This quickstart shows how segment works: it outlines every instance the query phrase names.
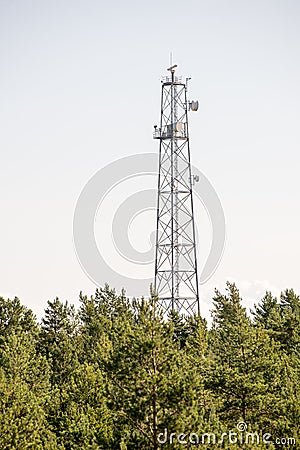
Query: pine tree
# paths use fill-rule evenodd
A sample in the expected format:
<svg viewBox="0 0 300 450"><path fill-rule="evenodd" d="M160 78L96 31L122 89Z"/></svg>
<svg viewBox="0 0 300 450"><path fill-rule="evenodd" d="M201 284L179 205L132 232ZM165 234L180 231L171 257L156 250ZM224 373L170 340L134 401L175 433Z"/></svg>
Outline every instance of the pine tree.
<svg viewBox="0 0 300 450"><path fill-rule="evenodd" d="M189 366L183 349L179 348L178 344L174 339L174 327L171 321L165 322L157 310L157 300L153 297L149 300L133 301L134 317L130 329L126 328L126 332L114 340L110 360L107 366L107 371L111 381L111 388L110 392L111 404L123 426L120 430L120 442L122 437L128 449L149 449L158 450L159 446L159 435L166 430L191 430L196 423L199 416L199 394L197 374L193 367Z"/></svg>
<svg viewBox="0 0 300 450"><path fill-rule="evenodd" d="M38 327L35 316L32 311L28 308L21 304L20 300L16 297L12 300L6 300L0 296L0 346L6 339L10 333L16 333L22 330L23 331L31 334L32 335L37 335L38 331Z"/></svg>
<svg viewBox="0 0 300 450"><path fill-rule="evenodd" d="M291 289L282 293L280 299L280 304L281 312L283 320L283 332L282 345L286 352L290 355L295 355L299 361L300 355L300 297L296 295L294 291Z"/></svg>
<svg viewBox="0 0 300 450"><path fill-rule="evenodd" d="M0 448L7 449L21 450L30 449L37 450L47 449L56 450L60 448L57 444L55 436L48 425L45 410L50 397L49 369L46 359L36 354L34 338L25 331L10 332L0 352L0 360L1 364L0 373Z"/></svg>
<svg viewBox="0 0 300 450"><path fill-rule="evenodd" d="M276 297L273 297L271 292L266 292L266 293L262 300L258 304L254 306L254 313L253 311L254 322L259 326L267 330L272 338L277 341L281 341L283 330L283 324L281 310L280 305Z"/></svg>
<svg viewBox="0 0 300 450"><path fill-rule="evenodd" d="M51 368L51 379L53 384L60 386L64 384L69 378L77 363L78 357L78 324L77 315L73 306L69 306L67 302L63 303L57 298L53 301L48 301L48 305L45 311L45 315L42 319L38 348L40 353L46 357L50 364Z"/></svg>
<svg viewBox="0 0 300 450"><path fill-rule="evenodd" d="M214 298L213 325L211 332L211 347L213 355L208 386L216 396L220 403L219 410L220 417L232 427L240 420L251 424L259 428L266 427L271 432L279 419L283 419L281 411L281 400L280 392L282 368L278 353L279 347L270 338L267 332L262 328L254 326L247 315L245 308L241 305L241 300L238 290L234 284L227 283L227 295L223 295L217 290Z"/></svg>
<svg viewBox="0 0 300 450"><path fill-rule="evenodd" d="M100 370L91 365L85 364L81 364L75 369L70 378L68 385L61 393L60 411L59 426L57 430L58 442L63 443L66 450L85 449L93 449L97 450L110 448L110 444L113 437L113 417L107 406L106 391L106 384L104 379Z"/></svg>
<svg viewBox="0 0 300 450"><path fill-rule="evenodd" d="M279 396L278 407L280 404L281 414L284 417L277 417L277 428L282 432L296 437L300 430L300 387L299 383L300 373L300 355L299 351L300 333L300 307L299 296L296 295L293 290L287 290L280 295L280 302L269 293L267 294L255 308L254 318L256 326L263 327L279 346L277 354L278 365L280 366L280 375Z"/></svg>
<svg viewBox="0 0 300 450"><path fill-rule="evenodd" d="M288 354L297 355L298 359L300 356L300 296L299 298L292 289L281 293L280 302L268 292L258 305L255 306L254 315L254 319L256 324L266 329L274 340L280 343L284 351Z"/></svg>

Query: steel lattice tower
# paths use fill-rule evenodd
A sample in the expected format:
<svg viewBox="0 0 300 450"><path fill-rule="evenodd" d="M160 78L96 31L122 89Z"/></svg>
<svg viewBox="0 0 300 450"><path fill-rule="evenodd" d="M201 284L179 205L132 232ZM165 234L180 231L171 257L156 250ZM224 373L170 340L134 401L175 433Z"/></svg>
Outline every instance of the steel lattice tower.
<svg viewBox="0 0 300 450"><path fill-rule="evenodd" d="M179 77L175 76L175 65L169 68L170 76L164 77L162 82L160 127L155 126L154 138L159 140L159 165L158 188L157 215L156 246L155 269L155 290L159 298L159 304L164 312L174 310L182 314L200 314L199 301L195 231L192 187L195 180L191 172L190 152L188 122L188 110L197 111L199 102L188 102L187 95L188 78L184 83Z"/></svg>

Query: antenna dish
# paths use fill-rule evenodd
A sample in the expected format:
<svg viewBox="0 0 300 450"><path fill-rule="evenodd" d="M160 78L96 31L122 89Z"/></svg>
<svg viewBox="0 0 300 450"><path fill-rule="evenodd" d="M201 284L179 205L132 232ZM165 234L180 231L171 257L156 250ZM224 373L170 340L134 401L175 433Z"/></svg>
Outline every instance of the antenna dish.
<svg viewBox="0 0 300 450"><path fill-rule="evenodd" d="M199 101L191 101L190 104L190 110L195 111L197 111L199 108Z"/></svg>
<svg viewBox="0 0 300 450"><path fill-rule="evenodd" d="M184 127L184 126L183 122L177 122L176 125L176 131L178 132L182 132Z"/></svg>

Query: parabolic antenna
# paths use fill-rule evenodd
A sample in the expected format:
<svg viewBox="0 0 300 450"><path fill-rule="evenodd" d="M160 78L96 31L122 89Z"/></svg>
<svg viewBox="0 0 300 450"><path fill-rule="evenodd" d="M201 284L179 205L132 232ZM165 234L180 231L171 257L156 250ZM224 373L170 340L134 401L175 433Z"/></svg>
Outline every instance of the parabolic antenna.
<svg viewBox="0 0 300 450"><path fill-rule="evenodd" d="M199 101L191 101L190 104L190 110L195 111L197 111L199 107Z"/></svg>
<svg viewBox="0 0 300 450"><path fill-rule="evenodd" d="M184 126L183 122L177 122L176 125L176 131L178 132L182 132L184 127Z"/></svg>

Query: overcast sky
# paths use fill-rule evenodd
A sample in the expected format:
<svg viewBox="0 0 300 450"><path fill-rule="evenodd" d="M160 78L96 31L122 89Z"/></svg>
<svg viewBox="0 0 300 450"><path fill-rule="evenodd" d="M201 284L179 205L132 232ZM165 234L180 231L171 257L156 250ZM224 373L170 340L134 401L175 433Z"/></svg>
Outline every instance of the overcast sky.
<svg viewBox="0 0 300 450"><path fill-rule="evenodd" d="M75 254L72 235L72 220L77 199L83 187L95 172L116 159L132 154L158 151L158 143L152 139L152 127L159 120L160 79L168 66L170 50L180 74L192 77L190 92L191 98L200 100L201 110L193 115L190 122L192 162L208 177L218 193L226 216L227 240L224 255L219 267L207 284L201 287L202 312L207 315L214 286L223 289L226 279L235 280L249 305L269 288L275 293L290 287L300 292L299 262L300 244L299 176L300 48L300 3L296 0L212 0L145 2L138 1L66 0L0 0L0 264L0 296L17 296L39 316L48 301L56 296L77 303L79 290L92 294L96 287L82 270Z"/></svg>

